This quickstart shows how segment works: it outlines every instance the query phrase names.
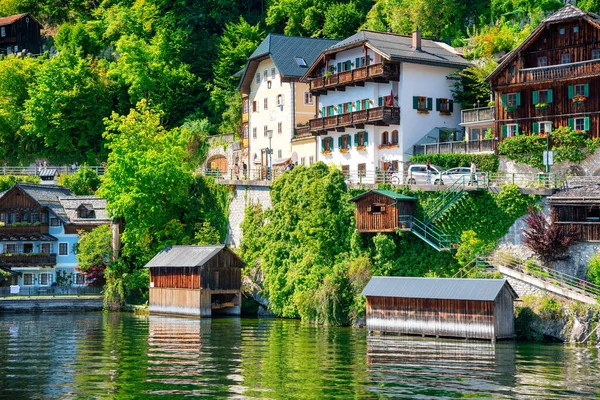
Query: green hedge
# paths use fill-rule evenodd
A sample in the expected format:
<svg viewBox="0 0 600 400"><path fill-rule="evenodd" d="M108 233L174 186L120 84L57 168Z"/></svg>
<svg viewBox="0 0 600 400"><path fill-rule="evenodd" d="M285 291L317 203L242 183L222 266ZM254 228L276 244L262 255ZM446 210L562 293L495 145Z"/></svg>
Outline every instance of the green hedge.
<svg viewBox="0 0 600 400"><path fill-rule="evenodd" d="M486 172L497 172L499 165L499 158L494 154L433 154L429 155L418 155L410 157L410 162L418 164L424 164L428 159L433 164L441 167L445 170L457 167L469 167L472 161L474 162L479 170Z"/></svg>

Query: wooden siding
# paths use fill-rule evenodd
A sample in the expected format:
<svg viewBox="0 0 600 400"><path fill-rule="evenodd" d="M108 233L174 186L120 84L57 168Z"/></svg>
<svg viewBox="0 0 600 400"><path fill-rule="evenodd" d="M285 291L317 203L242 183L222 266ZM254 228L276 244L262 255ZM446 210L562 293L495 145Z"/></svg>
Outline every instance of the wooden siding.
<svg viewBox="0 0 600 400"><path fill-rule="evenodd" d="M414 201L399 201L395 204L395 200L383 195L376 193L372 193L356 201L355 215L357 232L393 232L399 227L398 222L399 215L414 215ZM385 212L379 213L372 213L367 210L374 204L381 204L385 205Z"/></svg>
<svg viewBox="0 0 600 400"><path fill-rule="evenodd" d="M366 317L368 330L433 336L495 339L494 324L494 303L482 301L447 300L387 297L367 297Z"/></svg>
<svg viewBox="0 0 600 400"><path fill-rule="evenodd" d="M509 288L505 285L504 287L495 300L494 313L495 334L497 339L510 338L515 338L514 313L514 299Z"/></svg>
<svg viewBox="0 0 600 400"><path fill-rule="evenodd" d="M170 267L158 267L154 268L150 268L150 281L154 283L154 288L167 288L190 289L200 289L200 279L197 267L174 268Z"/></svg>
<svg viewBox="0 0 600 400"><path fill-rule="evenodd" d="M33 54L41 54L41 27L35 19L30 16L26 16L8 25L5 25L7 37L0 38L0 54L6 54L6 48L12 48L16 45L18 46L18 50L26 49ZM28 18L30 22L26 22Z"/></svg>
<svg viewBox="0 0 600 400"><path fill-rule="evenodd" d="M151 312L175 314L203 316L204 317L211 316L211 295L209 291L189 289L159 288L150 288L149 297L149 307Z"/></svg>
<svg viewBox="0 0 600 400"><path fill-rule="evenodd" d="M592 219L588 219L589 215L588 211L591 207L590 205L583 205L581 206L552 206L558 213L559 224L574 227L578 229L580 233L580 237L582 241L586 241L595 242L600 241L600 221ZM597 210L600 205L598 206L594 206L593 208Z"/></svg>

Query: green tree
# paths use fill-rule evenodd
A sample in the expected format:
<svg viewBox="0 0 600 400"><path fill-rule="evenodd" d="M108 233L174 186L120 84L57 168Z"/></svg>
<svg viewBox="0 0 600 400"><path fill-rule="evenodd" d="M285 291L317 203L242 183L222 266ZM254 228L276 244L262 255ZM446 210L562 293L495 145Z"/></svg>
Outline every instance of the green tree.
<svg viewBox="0 0 600 400"><path fill-rule="evenodd" d="M79 262L78 267L82 272L86 273L92 268L98 266L105 266L110 263L113 252L111 245L112 233L110 225L101 225L88 232L80 233L78 241L75 250Z"/></svg>
<svg viewBox="0 0 600 400"><path fill-rule="evenodd" d="M94 170L84 165L78 169L75 173L68 175L64 174L59 177L59 185L68 187L74 194L80 196L89 195L93 195L99 187L102 182Z"/></svg>
<svg viewBox="0 0 600 400"><path fill-rule="evenodd" d="M86 162L93 165L102 161L107 157L102 138L103 119L110 114L111 100L105 73L104 63L90 58L82 58L64 51L59 56L53 57L42 65L33 84L29 88L29 98L25 102L25 123L26 140L30 145L32 155L44 157L56 163Z"/></svg>
<svg viewBox="0 0 600 400"><path fill-rule="evenodd" d="M493 58L481 59L474 65L468 67L450 76L455 82L452 89L453 97L454 101L460 103L463 108L470 108L477 104L483 106L487 105L490 98L490 88L488 82L485 81L486 77L494 71L498 64Z"/></svg>
<svg viewBox="0 0 600 400"><path fill-rule="evenodd" d="M55 44L59 51L69 51L70 53L84 55L92 55L97 56L102 49L103 45L100 39L99 39L97 30L92 29L95 27L98 28L98 24L86 24L82 22L78 22L74 24L63 24L56 35Z"/></svg>
<svg viewBox="0 0 600 400"><path fill-rule="evenodd" d="M353 1L349 3L335 3L328 8L325 13L325 21L323 27L323 36L333 38L344 38L353 34L357 31L365 17L365 15Z"/></svg>

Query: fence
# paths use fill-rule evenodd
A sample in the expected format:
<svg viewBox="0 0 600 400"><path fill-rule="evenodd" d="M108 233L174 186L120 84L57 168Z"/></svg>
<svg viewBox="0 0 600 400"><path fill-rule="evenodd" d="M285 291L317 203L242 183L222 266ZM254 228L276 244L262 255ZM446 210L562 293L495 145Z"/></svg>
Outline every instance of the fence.
<svg viewBox="0 0 600 400"><path fill-rule="evenodd" d="M72 296L86 296L103 295L103 287L94 287L90 286L74 287L44 286L33 286L31 287L21 287L18 293L11 293L11 287L0 287L0 297L4 298L17 296L36 297L42 297L40 296L49 297Z"/></svg>
<svg viewBox="0 0 600 400"><path fill-rule="evenodd" d="M49 166L45 167L29 166L2 166L0 169L0 175L25 176L38 176L43 169L56 169L59 175L64 174L71 174L77 171L71 166ZM98 175L104 175L105 171L105 166L87 166L87 168L92 169Z"/></svg>
<svg viewBox="0 0 600 400"><path fill-rule="evenodd" d="M414 145L414 155L448 154L459 154L486 153L484 152L493 153L494 151L494 139L484 139L480 140L462 141L441 142L426 144L418 144Z"/></svg>

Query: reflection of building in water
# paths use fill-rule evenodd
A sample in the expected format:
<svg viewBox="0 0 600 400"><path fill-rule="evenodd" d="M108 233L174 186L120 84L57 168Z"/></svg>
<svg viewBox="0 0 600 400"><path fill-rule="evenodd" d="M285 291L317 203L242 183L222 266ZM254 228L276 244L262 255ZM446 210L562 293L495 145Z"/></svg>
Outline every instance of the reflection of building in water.
<svg viewBox="0 0 600 400"><path fill-rule="evenodd" d="M489 342L421 338L412 336L369 336L367 340L367 361L373 382L397 382L399 390L409 386L425 392L429 386L440 386L448 393L466 393L470 392L493 393L506 390L515 385L516 364L516 344L512 342L493 343Z"/></svg>

